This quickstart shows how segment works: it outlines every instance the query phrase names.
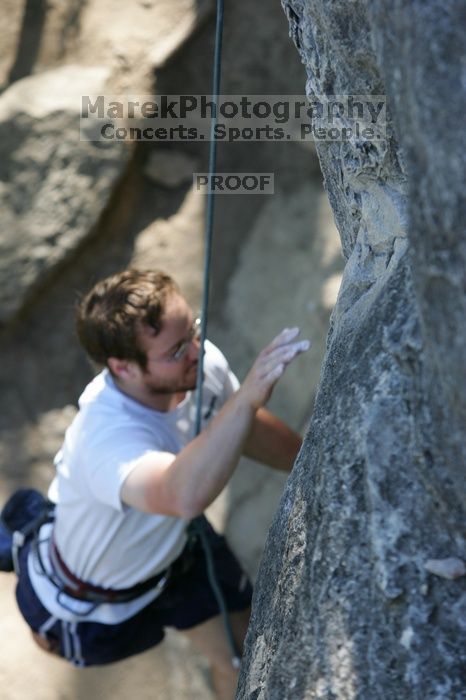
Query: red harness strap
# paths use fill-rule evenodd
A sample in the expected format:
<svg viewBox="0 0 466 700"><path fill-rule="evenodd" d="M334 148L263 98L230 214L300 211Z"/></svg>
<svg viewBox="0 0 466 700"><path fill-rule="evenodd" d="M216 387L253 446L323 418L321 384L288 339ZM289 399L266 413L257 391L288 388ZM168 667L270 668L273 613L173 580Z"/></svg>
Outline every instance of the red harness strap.
<svg viewBox="0 0 466 700"><path fill-rule="evenodd" d="M163 588L170 574L170 566L169 568L145 581L128 588L120 589L104 588L81 580L71 572L63 560L60 554L52 535L50 542L49 552L50 560L54 576L59 580L62 591L74 598L86 601L98 603L118 603L127 602L136 598L148 591L159 586Z"/></svg>

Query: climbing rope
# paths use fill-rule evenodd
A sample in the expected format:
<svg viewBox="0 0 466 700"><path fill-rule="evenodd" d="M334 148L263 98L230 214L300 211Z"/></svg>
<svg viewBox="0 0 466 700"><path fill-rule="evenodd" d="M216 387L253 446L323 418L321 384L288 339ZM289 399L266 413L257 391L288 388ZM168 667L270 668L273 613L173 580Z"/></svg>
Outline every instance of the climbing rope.
<svg viewBox="0 0 466 700"><path fill-rule="evenodd" d="M200 345L196 389L197 399L196 404L195 437L201 432L202 424L202 407L204 372L204 350L208 320L208 309L210 286L213 236L214 206L215 201L214 194L209 186L207 197L204 265L203 292L201 308ZM240 655L234 637L224 597L216 576L212 552L205 527L205 519L199 516L190 523L190 531L199 537L205 554L209 581L221 613L225 630L232 656L232 664L235 669L240 667ZM215 128L217 123L218 101L220 90L221 63L223 25L223 15L224 5L223 0L217 0L212 99L214 106L214 112L211 122L209 158L209 184L216 169L217 145L215 137Z"/></svg>
<svg viewBox="0 0 466 700"><path fill-rule="evenodd" d="M204 264L203 292L201 310L200 343L200 348L197 381L197 392L195 436L200 433L202 420L202 403L204 356L204 349L208 319L208 309L210 286L213 234L214 207L215 199L213 189L209 187L207 197L206 220ZM211 122L211 128L209 158L209 183L216 170L217 142L215 136L215 128L217 123L218 99L220 88L222 42L223 26L223 0L217 0L217 8L213 78L212 99L214 106L214 112Z"/></svg>

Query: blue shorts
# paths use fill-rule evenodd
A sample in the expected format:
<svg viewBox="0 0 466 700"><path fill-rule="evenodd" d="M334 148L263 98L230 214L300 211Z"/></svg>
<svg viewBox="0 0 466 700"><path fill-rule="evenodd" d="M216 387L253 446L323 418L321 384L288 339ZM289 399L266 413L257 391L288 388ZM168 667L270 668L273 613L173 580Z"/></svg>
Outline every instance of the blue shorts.
<svg viewBox="0 0 466 700"><path fill-rule="evenodd" d="M59 655L78 666L102 665L120 660L142 652L160 643L164 637L166 627L173 627L180 630L189 629L219 614L219 609L208 579L205 558L200 542L196 541L191 547L191 562L187 571L173 578L161 595L134 616L120 623L113 625L82 621L72 623L53 619L36 595L28 576L27 558L30 547L29 542L20 551L20 574L16 591L16 598L22 615L33 631L38 632L42 627L42 633ZM218 535L208 524L208 536L212 550L218 582L223 592L228 610L232 612L244 610L250 606L252 597L252 587L226 542L225 537Z"/></svg>

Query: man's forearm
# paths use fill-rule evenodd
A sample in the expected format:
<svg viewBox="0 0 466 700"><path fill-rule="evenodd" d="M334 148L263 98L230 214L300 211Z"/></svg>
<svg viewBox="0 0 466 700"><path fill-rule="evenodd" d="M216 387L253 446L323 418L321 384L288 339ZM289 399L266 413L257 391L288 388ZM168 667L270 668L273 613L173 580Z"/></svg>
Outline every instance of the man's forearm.
<svg viewBox="0 0 466 700"><path fill-rule="evenodd" d="M286 471L291 471L293 465L302 443L302 438L282 421L264 408L260 408L257 412L249 435L245 442L243 454L275 469Z"/></svg>
<svg viewBox="0 0 466 700"><path fill-rule="evenodd" d="M237 397L232 398L206 429L177 456L174 472L178 472L179 482L175 488L179 493L185 493L185 508L189 514L200 513L217 497L229 480L241 455L245 455L275 469L290 472L302 443L301 437L265 408L260 408L256 411Z"/></svg>
<svg viewBox="0 0 466 700"><path fill-rule="evenodd" d="M244 443L251 429L256 411L237 395L232 397L206 429L180 452L171 466L172 484L173 491L180 502L182 510L190 517L202 512L220 493L230 478L243 451Z"/></svg>

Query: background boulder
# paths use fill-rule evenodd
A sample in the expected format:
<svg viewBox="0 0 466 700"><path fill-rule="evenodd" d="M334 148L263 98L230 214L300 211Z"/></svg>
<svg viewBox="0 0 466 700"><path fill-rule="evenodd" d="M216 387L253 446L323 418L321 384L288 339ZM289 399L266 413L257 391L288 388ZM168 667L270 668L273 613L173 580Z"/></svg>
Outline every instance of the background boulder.
<svg viewBox="0 0 466 700"><path fill-rule="evenodd" d="M0 96L0 224L2 233L0 239L0 324L11 319L57 266L69 258L88 236L93 233L128 163L130 151L123 142L79 141L79 113L77 109L82 95L103 92L109 75L107 68L86 68L68 65L19 80Z"/></svg>

